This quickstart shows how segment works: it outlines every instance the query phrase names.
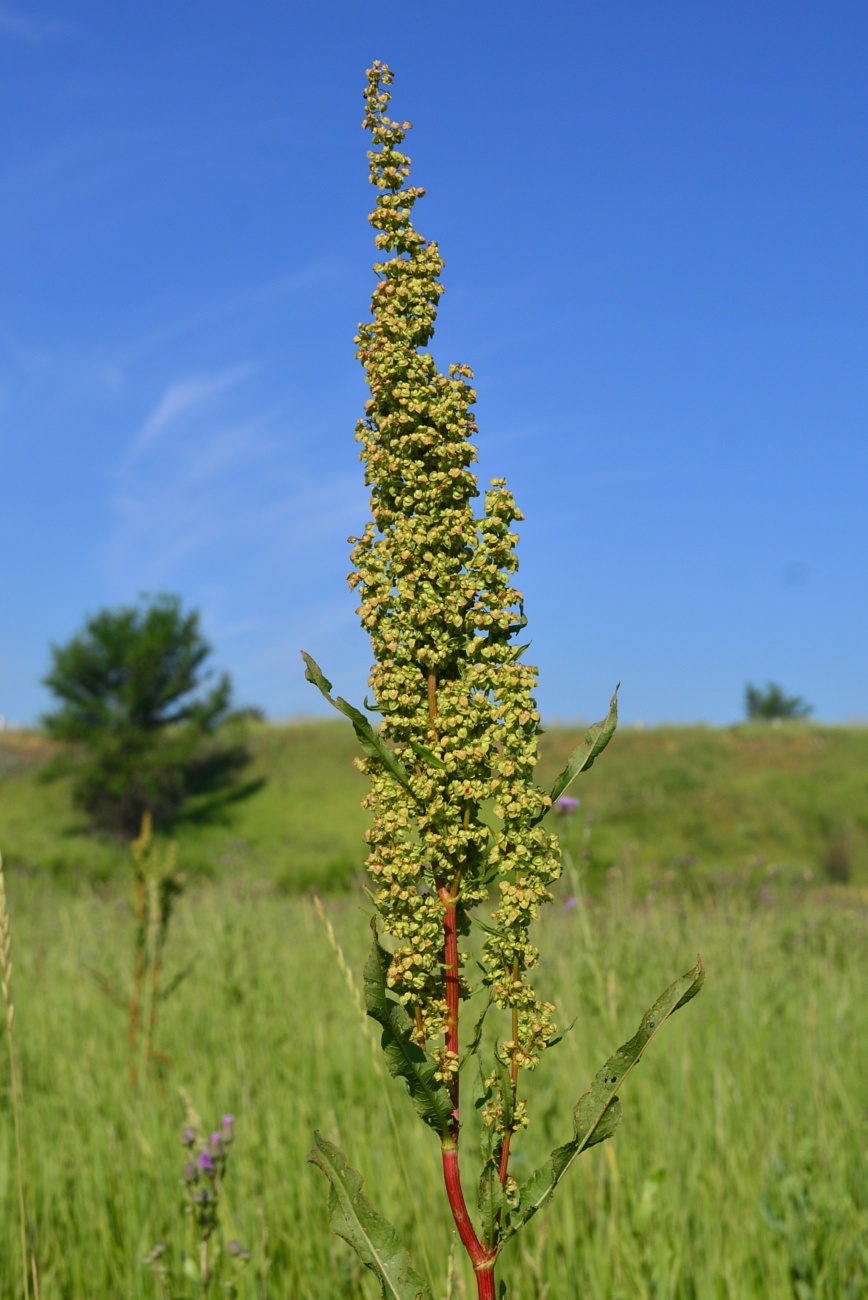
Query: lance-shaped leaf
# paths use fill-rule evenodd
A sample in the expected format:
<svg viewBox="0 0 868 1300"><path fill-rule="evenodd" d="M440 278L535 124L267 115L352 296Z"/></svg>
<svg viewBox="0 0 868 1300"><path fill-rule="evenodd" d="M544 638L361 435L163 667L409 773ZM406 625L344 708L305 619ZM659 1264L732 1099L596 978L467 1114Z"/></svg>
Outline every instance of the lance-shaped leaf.
<svg viewBox="0 0 868 1300"><path fill-rule="evenodd" d="M328 1209L330 1225L334 1232L352 1246L365 1266L375 1274L381 1287L381 1296L387 1300L433 1300L430 1288L414 1268L409 1254L401 1244L393 1226L376 1211L361 1191L363 1180L360 1174L349 1165L342 1151L316 1131L314 1147L306 1158L324 1172L329 1181Z"/></svg>
<svg viewBox="0 0 868 1300"><path fill-rule="evenodd" d="M647 1045L665 1021L699 992L705 975L702 959L698 958L696 967L672 983L644 1016L636 1034L611 1057L597 1074L588 1092L581 1097L573 1113L575 1135L572 1140L554 1150L546 1163L531 1176L521 1189L519 1206L511 1215L501 1234L501 1245L527 1222L549 1199L563 1176L581 1152L613 1135L620 1123L621 1109L617 1093L625 1079L641 1057Z"/></svg>
<svg viewBox="0 0 868 1300"><path fill-rule="evenodd" d="M341 697L334 698L331 694L332 684L324 675L319 667L310 655L302 651L302 656L306 665L305 678L316 686L332 706L350 720L363 751L369 756L380 761L398 783L410 791L409 774L398 757L380 737L371 725L365 715Z"/></svg>
<svg viewBox="0 0 868 1300"><path fill-rule="evenodd" d="M480 1233L483 1243L489 1248L497 1238L500 1216L509 1209L505 1193L500 1181L499 1170L499 1163L493 1154L486 1161L480 1177L478 1196L478 1206L480 1218Z"/></svg>
<svg viewBox="0 0 868 1300"><path fill-rule="evenodd" d="M608 744L617 726L617 696L619 687L616 687L610 702L609 711L605 719L591 725L587 730L581 742L572 753L565 767L555 781L550 794L552 805L580 773L589 769ZM538 823L550 809L546 809L535 819Z"/></svg>
<svg viewBox="0 0 868 1300"><path fill-rule="evenodd" d="M375 939L364 972L364 988L367 1014L382 1027L381 1044L390 1074L406 1082L414 1106L422 1119L444 1136L449 1136L452 1106L448 1092L436 1078L437 1065L412 1038L413 1025L404 1007L390 995L388 985L389 956L379 943L376 934L375 921L371 921Z"/></svg>
<svg viewBox="0 0 868 1300"><path fill-rule="evenodd" d="M422 758L427 762L438 769L444 771L448 770L446 763L428 748L412 740L408 742L410 747L416 755Z"/></svg>
<svg viewBox="0 0 868 1300"><path fill-rule="evenodd" d="M477 1053L481 1042L484 1024L488 1012L493 1003L493 994L490 990L485 1004L477 1020L470 1040L461 1056L459 1069L463 1069L467 1061Z"/></svg>

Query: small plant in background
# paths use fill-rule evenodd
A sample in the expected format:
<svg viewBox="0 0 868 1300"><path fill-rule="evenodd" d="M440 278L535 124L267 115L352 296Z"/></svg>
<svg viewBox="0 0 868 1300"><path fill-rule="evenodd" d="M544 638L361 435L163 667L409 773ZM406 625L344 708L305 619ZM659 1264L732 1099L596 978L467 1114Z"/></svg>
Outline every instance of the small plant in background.
<svg viewBox="0 0 868 1300"><path fill-rule="evenodd" d="M381 726L339 696L309 655L305 675L353 725L365 755L358 765L370 778L369 868L374 884L373 948L365 970L366 1013L379 1024L388 1070L405 1083L419 1116L439 1137L447 1196L458 1234L472 1262L480 1300L495 1300L495 1265L505 1244L545 1205L580 1152L614 1134L620 1119L619 1088L663 1022L697 993L703 980L702 962L671 986L646 1014L636 1034L607 1061L573 1112L573 1134L521 1185L510 1170L511 1149L530 1119L520 1080L561 1037L554 1025L555 1009L530 983L539 955L528 933L561 870L558 841L544 823L573 780L599 757L615 730L618 705L589 730L549 792L533 783L541 719L533 696L537 674L514 639L526 624L522 594L511 583L517 568L515 522L523 518L503 479L493 479L479 516L472 510L476 496L472 371L460 364L441 375L425 348L433 333L442 264L438 248L415 231L410 214L422 190L409 184L409 159L401 147L410 125L387 117L392 73L377 62L368 73L364 127L371 133L370 178L379 193L371 219L377 248L389 257L377 263L372 322L360 326L356 342L372 395L356 431L371 493L372 519L354 545L351 584L361 595L359 613L376 658L369 680ZM391 1227L361 1193L362 1180L339 1149L317 1132L310 1158L328 1176L330 1222L378 1279L384 1296L429 1300L432 1294ZM468 1120L461 1085L475 1057L482 1160L475 1221L467 1208L459 1164L459 1137ZM461 1004L475 995L481 1005L470 1033L460 1034ZM481 952L469 945L471 926L481 932ZM475 988L471 982L470 956L480 969Z"/></svg>
<svg viewBox="0 0 868 1300"><path fill-rule="evenodd" d="M230 1151L236 1137L233 1115L224 1115L219 1129L206 1136L202 1123L186 1096L187 1123L179 1139L187 1157L180 1180L184 1221L184 1245L180 1253L180 1268L176 1267L172 1247L163 1241L155 1245L144 1261L157 1280L160 1296L168 1300L180 1300L189 1294L189 1284L193 1282L199 1295L206 1296L217 1287L228 1297L236 1297L238 1278L252 1256L235 1238L223 1244L221 1220L221 1195L227 1171Z"/></svg>
<svg viewBox="0 0 868 1300"><path fill-rule="evenodd" d="M160 1003L171 995L191 970L191 966L183 967L164 988L160 987L165 947L174 904L183 891L183 877L177 870L177 845L173 842L168 845L160 862L154 846L151 815L146 811L142 817L140 833L131 846L134 865L134 906L136 926L134 968L129 1010L130 1086L136 1088L139 1058L138 1041L144 981L148 978L148 1007L147 1028L144 1041L144 1060L147 1065L165 1065L165 1058L155 1052L154 1043Z"/></svg>
<svg viewBox="0 0 868 1300"><path fill-rule="evenodd" d="M765 688L760 688L750 683L746 685L744 702L745 712L748 719L777 721L805 719L813 712L812 706L808 705L800 696L787 696L778 683L768 682Z"/></svg>
<svg viewBox="0 0 868 1300"><path fill-rule="evenodd" d="M21 1107L18 1076L13 1041L14 1002L12 996L12 970L10 920L7 906L2 857L0 854L0 982L3 998L10 1078L10 1095L14 1129L18 1199L19 1203L21 1266L24 1300L29 1300L28 1256L21 1129ZM33 1266L35 1288L36 1287L35 1260Z"/></svg>
<svg viewBox="0 0 868 1300"><path fill-rule="evenodd" d="M160 1005L170 997L192 970L192 962L180 969L166 984L162 983L165 950L175 903L183 892L184 877L177 869L177 845L172 841L160 855L155 844L150 813L142 815L140 834L130 845L133 862L133 906L135 926L132 982L128 999L119 991L111 979L95 968L90 972L103 992L128 1013L129 1082L132 1090L137 1087L141 1066L162 1070L168 1063L168 1059L154 1048Z"/></svg>

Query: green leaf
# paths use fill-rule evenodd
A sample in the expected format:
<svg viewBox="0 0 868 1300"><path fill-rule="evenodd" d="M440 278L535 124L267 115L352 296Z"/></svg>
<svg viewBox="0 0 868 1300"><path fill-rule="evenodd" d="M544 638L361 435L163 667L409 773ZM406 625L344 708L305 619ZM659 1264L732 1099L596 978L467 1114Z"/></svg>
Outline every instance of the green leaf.
<svg viewBox="0 0 868 1300"><path fill-rule="evenodd" d="M470 921L486 933L493 936L508 940L512 937L506 932L491 926L473 914L469 910L465 910L465 914ZM492 877L497 874L500 872L495 872Z"/></svg>
<svg viewBox="0 0 868 1300"><path fill-rule="evenodd" d="M420 757L436 768L444 771L448 770L447 764L443 761L429 749L422 745L412 740L408 742L410 748Z"/></svg>
<svg viewBox="0 0 868 1300"><path fill-rule="evenodd" d="M482 1037L484 1023L488 1012L493 1002L493 994L489 992L485 1005L476 1022L471 1040L465 1048L460 1061L459 1069L463 1068L467 1061L478 1052L479 1047Z"/></svg>
<svg viewBox="0 0 868 1300"><path fill-rule="evenodd" d="M593 724L588 728L582 741L572 753L565 767L555 781L550 794L552 805L580 773L589 769L608 744L617 726L617 696L619 687L616 687L610 702L609 711L605 719ZM536 818L537 823L551 810L547 809Z"/></svg>
<svg viewBox="0 0 868 1300"><path fill-rule="evenodd" d="M665 1021L698 993L702 986L705 974L702 962L699 957L696 967L672 983L644 1016L636 1034L611 1057L597 1074L588 1092L580 1098L573 1114L575 1136L572 1140L554 1150L546 1163L535 1172L522 1187L519 1206L511 1215L502 1232L501 1245L524 1225L550 1198L560 1180L581 1152L612 1136L620 1124L621 1108L617 1093L625 1079L641 1057L647 1045Z"/></svg>
<svg viewBox="0 0 868 1300"><path fill-rule="evenodd" d="M396 710L390 706L385 706L373 701L369 701L367 695L363 699L363 706L368 712L379 713L385 715Z"/></svg>
<svg viewBox="0 0 868 1300"><path fill-rule="evenodd" d="M329 1180L328 1208L330 1225L333 1231L351 1245L365 1266L375 1274L380 1285L382 1298L389 1300L434 1300L429 1287L414 1268L409 1254L401 1244L393 1226L376 1211L361 1191L363 1180L360 1174L349 1165L342 1151L316 1131L314 1146L306 1159L321 1169Z"/></svg>
<svg viewBox="0 0 868 1300"><path fill-rule="evenodd" d="M497 1159L492 1155L485 1163L479 1182L478 1203L482 1242L490 1248L497 1236L499 1217L508 1212L509 1206L500 1179Z"/></svg>
<svg viewBox="0 0 868 1300"><path fill-rule="evenodd" d="M331 694L332 684L324 675L319 667L310 655L303 651L302 656L306 665L305 678L317 687L330 704L350 720L363 751L370 757L380 761L398 783L412 793L409 775L398 757L380 737L363 714L341 697L333 698Z"/></svg>
<svg viewBox="0 0 868 1300"><path fill-rule="evenodd" d="M381 1044L390 1074L405 1081L414 1105L421 1118L444 1136L449 1136L452 1105L448 1092L436 1078L436 1064L411 1037L413 1025L404 1007L390 996L387 979L390 962L388 953L379 945L376 930L376 922L372 921L374 940L364 973L364 989L367 1012L382 1028Z"/></svg>

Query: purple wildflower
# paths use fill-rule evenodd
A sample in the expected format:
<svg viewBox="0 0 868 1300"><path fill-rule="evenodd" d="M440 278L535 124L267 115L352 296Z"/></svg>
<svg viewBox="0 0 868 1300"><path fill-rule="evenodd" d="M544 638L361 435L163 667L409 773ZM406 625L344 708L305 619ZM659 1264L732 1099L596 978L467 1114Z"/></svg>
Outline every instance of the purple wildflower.
<svg viewBox="0 0 868 1300"><path fill-rule="evenodd" d="M220 1132L215 1131L211 1133L209 1145L210 1153L213 1157L220 1157L223 1153L223 1140Z"/></svg>
<svg viewBox="0 0 868 1300"><path fill-rule="evenodd" d="M183 1146L191 1147L195 1144L197 1136L197 1132L195 1128L191 1126L186 1126L180 1137L180 1141Z"/></svg>
<svg viewBox="0 0 868 1300"><path fill-rule="evenodd" d="M225 1144L234 1140L234 1117L230 1114L225 1114L222 1119L222 1137Z"/></svg>
<svg viewBox="0 0 868 1300"><path fill-rule="evenodd" d="M575 896L570 896L565 901L563 905L563 910L568 911L573 910L577 905L577 900Z"/></svg>
<svg viewBox="0 0 868 1300"><path fill-rule="evenodd" d="M577 811L581 804L581 800L570 796L562 795L556 801L554 807L558 815L565 816L571 815Z"/></svg>
<svg viewBox="0 0 868 1300"><path fill-rule="evenodd" d="M188 1161L184 1167L183 1174L183 1181L189 1184L195 1183L198 1179L198 1170L196 1164L192 1161Z"/></svg>
<svg viewBox="0 0 868 1300"><path fill-rule="evenodd" d="M211 1154L207 1151L202 1151L199 1155L197 1160L198 1168L203 1172L209 1175L213 1174L217 1170Z"/></svg>

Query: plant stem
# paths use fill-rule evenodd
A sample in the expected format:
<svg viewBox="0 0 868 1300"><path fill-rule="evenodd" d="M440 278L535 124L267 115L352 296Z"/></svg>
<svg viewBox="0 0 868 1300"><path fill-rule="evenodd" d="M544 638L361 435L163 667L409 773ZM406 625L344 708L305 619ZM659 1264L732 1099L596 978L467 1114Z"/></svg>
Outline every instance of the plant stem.
<svg viewBox="0 0 868 1300"><path fill-rule="evenodd" d="M136 922L136 941L133 986L130 999L128 1036L130 1061L129 1070L130 1089L134 1092L137 1085L137 1045L142 984L144 969L146 885L143 875L137 875L135 882L134 903Z"/></svg>
<svg viewBox="0 0 868 1300"><path fill-rule="evenodd" d="M153 877L149 883L148 897L149 909L149 944L151 968L149 1017L145 1050L145 1059L148 1066L153 1065L154 1055L153 1049L158 1013L159 985L161 970L161 922L157 882Z"/></svg>
<svg viewBox="0 0 868 1300"><path fill-rule="evenodd" d="M510 1073L512 1096L512 1112L514 1115L517 1101L518 1077L518 1036L519 1032L518 1009L514 1007L512 1011L512 1035L513 1045L511 1055ZM505 1189L507 1179L511 1138L513 1129L509 1128L505 1134L501 1151L499 1169L499 1177L501 1184ZM513 982L518 982L519 975L518 960L514 958L513 969Z"/></svg>
<svg viewBox="0 0 868 1300"><path fill-rule="evenodd" d="M472 1261L476 1275L479 1300L495 1300L494 1257L477 1236L465 1202L460 1174L458 1146L460 1127L459 1075L456 1068L450 1087L452 1107L450 1137L442 1140L442 1155L444 1178L448 1199L458 1234ZM450 890L443 886L438 891L444 906L444 965L447 1008L446 1049L457 1058L459 1045L459 1003L460 991L457 932L456 899L458 879Z"/></svg>

